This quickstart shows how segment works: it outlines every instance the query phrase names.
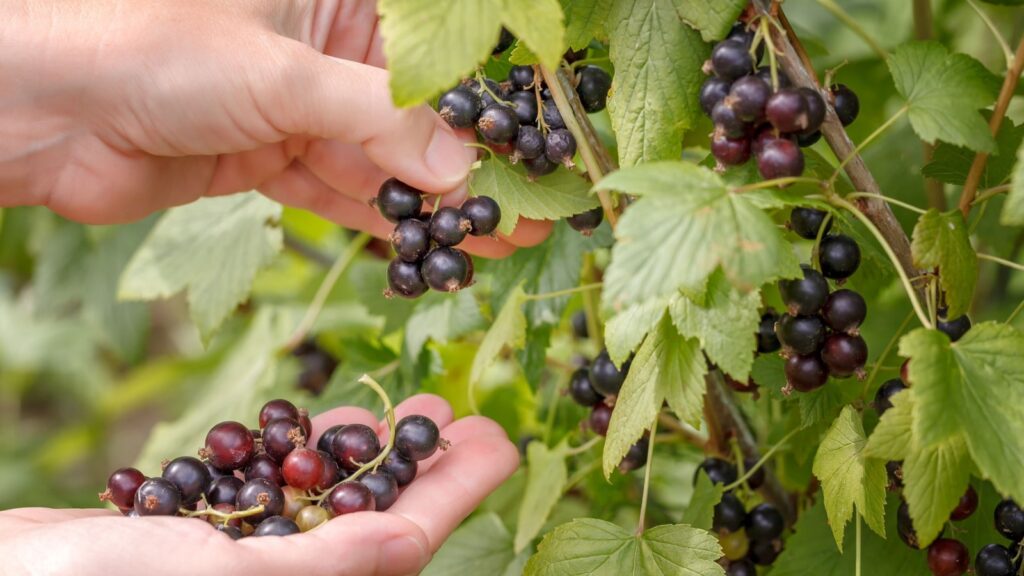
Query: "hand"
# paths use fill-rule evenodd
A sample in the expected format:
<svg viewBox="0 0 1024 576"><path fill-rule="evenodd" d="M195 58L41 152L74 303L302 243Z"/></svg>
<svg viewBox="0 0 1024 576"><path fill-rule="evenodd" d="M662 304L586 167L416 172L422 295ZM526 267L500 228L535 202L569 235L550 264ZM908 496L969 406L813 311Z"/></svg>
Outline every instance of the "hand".
<svg viewBox="0 0 1024 576"><path fill-rule="evenodd" d="M86 0L71 10L57 3L24 0L0 3L0 78L0 205L45 205L68 218L89 223L112 223L137 219L162 208L188 203L200 197L257 189L285 204L308 209L342 225L385 237L393 228L366 203L390 175L432 194L444 194L444 205L459 205L466 195L466 178L477 151L463 145L474 136L454 133L430 108L396 109L391 102L374 2L359 0L294 0L286 2L253 2L249 0L126 3L115 0ZM484 256L499 257L546 238L551 223L520 221L516 235L498 240L471 237L463 247Z"/></svg>
<svg viewBox="0 0 1024 576"><path fill-rule="evenodd" d="M405 488L396 504L386 512L363 512L338 517L309 532L285 537L246 538L236 542L217 532L204 520L162 517L126 518L115 512L99 509L16 509L0 513L0 573L5 576L74 574L78 576L160 575L221 576L236 574L271 576L337 576L360 575L394 576L418 573L458 524L513 472L518 464L518 452L500 427L491 420L472 416L453 422L451 407L439 397L419 394L396 407L396 418L418 413L433 418L452 447L419 464L419 472L414 482ZM313 442L329 426L341 423L376 424L382 437L386 439L387 425L377 422L370 412L356 408L337 408L313 419Z"/></svg>

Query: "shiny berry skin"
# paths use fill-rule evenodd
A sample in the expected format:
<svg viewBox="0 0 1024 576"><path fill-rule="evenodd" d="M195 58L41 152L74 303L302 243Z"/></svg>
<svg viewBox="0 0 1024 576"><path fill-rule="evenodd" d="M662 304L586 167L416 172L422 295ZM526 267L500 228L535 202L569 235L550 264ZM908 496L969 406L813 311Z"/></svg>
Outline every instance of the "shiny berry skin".
<svg viewBox="0 0 1024 576"><path fill-rule="evenodd" d="M738 473L736 467L732 463L722 459L713 457L709 457L700 464L694 475L693 483L696 484L701 469L705 472L713 484L729 485L735 483L738 478Z"/></svg>
<svg viewBox="0 0 1024 576"><path fill-rule="evenodd" d="M757 352L763 354L777 351L781 348L781 344L775 331L775 326L779 319L779 317L772 309L762 314L757 333Z"/></svg>
<svg viewBox="0 0 1024 576"><path fill-rule="evenodd" d="M245 483L240 479L233 476L223 476L212 480L206 489L206 500L210 505L227 504L234 506L238 492Z"/></svg>
<svg viewBox="0 0 1024 576"><path fill-rule="evenodd" d="M329 452L318 450L317 453L322 461L323 469L319 479L314 487L317 491L322 492L330 488L343 479L342 473L337 462Z"/></svg>
<svg viewBox="0 0 1024 576"><path fill-rule="evenodd" d="M297 524L291 519L281 516L272 516L260 523L251 536L257 537L270 536L286 536L299 533L301 532Z"/></svg>
<svg viewBox="0 0 1024 576"><path fill-rule="evenodd" d="M225 535L229 537L233 540L238 540L244 537L242 531L238 527L222 524L217 524L215 527L216 531Z"/></svg>
<svg viewBox="0 0 1024 576"><path fill-rule="evenodd" d="M138 470L134 468L122 468L113 472L108 479L105 492L100 495L100 501L109 501L121 510L132 508L134 504L134 497L138 489L146 480L145 476Z"/></svg>
<svg viewBox="0 0 1024 576"><path fill-rule="evenodd" d="M789 224L790 228L799 236L806 239L813 240L817 239L818 233L828 214L826 211L803 207L796 207L791 210ZM832 219L829 217L823 234L827 234L832 225Z"/></svg>
<svg viewBox="0 0 1024 576"><path fill-rule="evenodd" d="M225 471L236 470L245 467L252 458L255 452L255 440L251 431L241 423L228 421L215 425L207 434L203 454L215 468Z"/></svg>
<svg viewBox="0 0 1024 576"><path fill-rule="evenodd" d="M746 485L752 490L757 490L763 485L766 479L765 467L762 464L746 481ZM757 461L755 458L744 458L744 470L748 471L753 468Z"/></svg>
<svg viewBox="0 0 1024 576"><path fill-rule="evenodd" d="M747 123L740 119L732 107L728 104L728 100L724 100L715 105L712 111L711 119L715 126L715 132L718 132L729 138L742 138L747 134L749 126Z"/></svg>
<svg viewBox="0 0 1024 576"><path fill-rule="evenodd" d="M768 180L780 178L801 176L804 169L804 157L798 145L792 140L785 138L775 138L765 141L760 152L757 156L757 160L759 172L764 179Z"/></svg>
<svg viewBox="0 0 1024 576"><path fill-rule="evenodd" d="M909 511L909 507L906 501L902 501L897 512L897 531L900 538L908 547L915 549L920 549L920 544Z"/></svg>
<svg viewBox="0 0 1024 576"><path fill-rule="evenodd" d="M344 427L343 423L342 424L334 425L326 429L321 435L317 443L317 450L326 452L330 452L334 435L336 435L339 430Z"/></svg>
<svg viewBox="0 0 1024 576"><path fill-rule="evenodd" d="M518 91L514 92L509 96L508 101L513 109L520 124L520 130L527 126L535 126L537 122L538 110L538 106L536 96L532 91Z"/></svg>
<svg viewBox="0 0 1024 576"><path fill-rule="evenodd" d="M270 517L281 515L284 509L285 497L281 487L265 479L255 479L247 481L239 491L236 500L236 509L240 511L248 510L261 505L265 507L262 513L246 517L246 522L255 525Z"/></svg>
<svg viewBox="0 0 1024 576"><path fill-rule="evenodd" d="M187 506L195 503L201 498L211 481L210 474L204 463L197 458L185 456L172 459L163 470L162 477L176 486L181 495L182 505Z"/></svg>
<svg viewBox="0 0 1024 576"><path fill-rule="evenodd" d="M525 159L523 163L527 170L528 174L531 178L537 178L552 173L557 169L559 165L548 160L545 154L540 154L535 158L529 159Z"/></svg>
<svg viewBox="0 0 1024 576"><path fill-rule="evenodd" d="M822 241L819 247L818 257L822 273L825 277L838 280L846 279L853 274L859 266L861 258L860 250L855 240L846 235L836 234L826 236Z"/></svg>
<svg viewBox="0 0 1024 576"><path fill-rule="evenodd" d="M804 132L796 135L797 145L802 148L809 147L816 143L820 140L822 135L820 130L810 132Z"/></svg>
<svg viewBox="0 0 1024 576"><path fill-rule="evenodd" d="M868 356L868 349L865 341L859 335L855 336L842 333L833 333L827 337L821 351L821 357L828 367L831 375L837 378L843 378L862 372Z"/></svg>
<svg viewBox="0 0 1024 576"><path fill-rule="evenodd" d="M729 104L738 118L745 122L759 122L765 118L766 105L772 96L771 88L757 76L744 76L735 81L731 87L728 98Z"/></svg>
<svg viewBox="0 0 1024 576"><path fill-rule="evenodd" d="M650 445L649 437L643 437L630 447L623 459L618 466L620 473L626 474L634 470L641 468L646 465Z"/></svg>
<svg viewBox="0 0 1024 576"><path fill-rule="evenodd" d="M725 572L726 576L757 576L757 572L756 565L750 560L745 559L731 562Z"/></svg>
<svg viewBox="0 0 1024 576"><path fill-rule="evenodd" d="M399 497L399 492L396 479L390 471L384 468L380 468L375 472L369 472L360 477L358 481L369 489L373 493L376 509L379 511L385 511L391 507Z"/></svg>
<svg viewBox="0 0 1024 576"><path fill-rule="evenodd" d="M374 202L380 213L390 222L397 223L403 219L414 218L419 215L423 205L422 192L394 178L389 178L380 187Z"/></svg>
<svg viewBox="0 0 1024 576"><path fill-rule="evenodd" d="M821 387L827 382L829 375L829 368L817 354L804 356L794 355L787 359L785 365L785 372L787 383L797 390L803 392L809 392Z"/></svg>
<svg viewBox="0 0 1024 576"><path fill-rule="evenodd" d="M391 297L396 295L406 298L415 298L427 292L428 287L421 273L420 263L406 262L398 257L389 263L387 274L388 287L385 291L385 297Z"/></svg>
<svg viewBox="0 0 1024 576"><path fill-rule="evenodd" d="M748 555L750 541L744 529L733 532L720 532L718 535L718 540L723 552L723 556L728 560L735 561L744 559Z"/></svg>
<svg viewBox="0 0 1024 576"><path fill-rule="evenodd" d="M853 91L843 84L832 85L830 89L835 110L838 117L843 126L847 126L853 122L857 117L859 113L859 99Z"/></svg>
<svg viewBox="0 0 1024 576"><path fill-rule="evenodd" d="M466 284L470 277L468 260L464 252L447 247L441 247L433 250L426 257L421 267L421 273L427 285L436 291L449 292L456 292Z"/></svg>
<svg viewBox="0 0 1024 576"><path fill-rule="evenodd" d="M503 27L502 27L498 41L492 51L492 55L497 55L506 51L516 40L515 36L510 31Z"/></svg>
<svg viewBox="0 0 1024 576"><path fill-rule="evenodd" d="M742 43L749 51L753 44L756 35L754 30L748 29L747 23L739 22L734 25L725 39L727 41L737 41ZM760 62L763 58L765 49L765 43L761 42L757 47L755 57L756 62Z"/></svg>
<svg viewBox="0 0 1024 576"><path fill-rule="evenodd" d="M469 235L478 236L485 236L491 234L499 225L501 218L501 211L497 202L489 196L475 196L466 200L461 207L464 216L470 223Z"/></svg>
<svg viewBox="0 0 1024 576"><path fill-rule="evenodd" d="M1005 537L1014 542L1020 542L1024 537L1024 511L1013 500L1003 500L996 506L994 514L996 530Z"/></svg>
<svg viewBox="0 0 1024 576"><path fill-rule="evenodd" d="M373 493L366 485L356 482L344 482L333 489L324 503L325 507L335 516L357 512L376 510L375 498Z"/></svg>
<svg viewBox="0 0 1024 576"><path fill-rule="evenodd" d="M966 519L972 515L976 510L978 506L978 497L977 493L973 487L969 485L967 489L960 499L956 508L950 513L950 520L955 521L961 521Z"/></svg>
<svg viewBox="0 0 1024 576"><path fill-rule="evenodd" d="M303 427L299 422L291 418L277 418L269 422L263 430L263 446L266 453L276 462L281 463L290 452L299 447L305 446L307 438Z"/></svg>
<svg viewBox="0 0 1024 576"><path fill-rule="evenodd" d="M576 152L577 144L573 135L566 129L556 129L548 132L545 142L545 154L549 161L569 167L573 166L572 160Z"/></svg>
<svg viewBox="0 0 1024 576"><path fill-rule="evenodd" d="M507 76L509 81L517 90L524 90L528 88L533 88L534 78L534 70L532 66L525 65L523 66L512 66Z"/></svg>
<svg viewBox="0 0 1024 576"><path fill-rule="evenodd" d="M428 224L416 219L408 219L400 221L388 238L398 258L406 262L414 263L420 261L429 252L431 239Z"/></svg>
<svg viewBox="0 0 1024 576"><path fill-rule="evenodd" d="M804 355L813 354L820 349L826 337L826 329L819 316L791 316L787 314L782 317L776 325L776 333L782 345L797 354Z"/></svg>
<svg viewBox="0 0 1024 576"><path fill-rule="evenodd" d="M178 514L182 504L180 492L174 484L163 478L150 478L141 484L135 494L134 501L134 511L140 516L173 516Z"/></svg>
<svg viewBox="0 0 1024 576"><path fill-rule="evenodd" d="M404 457L396 450L392 450L388 454L383 462L382 467L388 470L394 476L399 487L403 487L411 483L415 478L418 469L418 465L416 461L409 460Z"/></svg>
<svg viewBox="0 0 1024 576"><path fill-rule="evenodd" d="M601 436L606 436L612 414L612 408L603 402L593 406L588 419L588 425L592 431Z"/></svg>
<svg viewBox="0 0 1024 576"><path fill-rule="evenodd" d="M533 160L544 156L546 145L545 137L540 130L532 126L521 126L517 138L515 145L514 152L515 159L529 160Z"/></svg>
<svg viewBox="0 0 1024 576"><path fill-rule="evenodd" d="M380 450L379 438L374 430L364 424L351 424L345 426L336 434L332 443L331 453L337 461L342 469L351 472L358 470L362 465L371 461L379 454Z"/></svg>
<svg viewBox="0 0 1024 576"><path fill-rule="evenodd" d="M574 337L583 340L589 338L589 329L587 325L587 319L586 314L582 309L573 314L570 320Z"/></svg>
<svg viewBox="0 0 1024 576"><path fill-rule="evenodd" d="M255 456L245 470L244 476L246 481L257 479L266 479L277 485L284 485L285 481L277 462L267 454L262 453Z"/></svg>
<svg viewBox="0 0 1024 576"><path fill-rule="evenodd" d="M807 127L800 133L805 134L810 134L818 132L826 116L826 104L820 93L813 89L805 87L798 88L799 94L803 97L807 114Z"/></svg>
<svg viewBox="0 0 1024 576"><path fill-rule="evenodd" d="M874 406L880 417L893 406L891 398L898 393L908 388L903 381L898 379L891 379L883 383L879 388L874 398Z"/></svg>
<svg viewBox="0 0 1024 576"><path fill-rule="evenodd" d="M401 455L413 461L422 461L433 455L439 447L440 441L440 433L436 424L430 419L421 415L411 415L403 418L397 423L396 428L394 447Z"/></svg>
<svg viewBox="0 0 1024 576"><path fill-rule="evenodd" d="M585 110L589 113L596 113L606 108L607 98L612 82L611 76L604 70L596 66L589 65L581 67L577 73L577 82L576 91Z"/></svg>
<svg viewBox="0 0 1024 576"><path fill-rule="evenodd" d="M771 70L769 66L760 66L754 74L772 88L773 85L771 75ZM791 87L792 83L788 77L781 69L777 69L777 77L780 90L781 89Z"/></svg>
<svg viewBox="0 0 1024 576"><path fill-rule="evenodd" d="M489 78L484 80L485 89L476 79L469 79L464 81L464 85L469 89L476 93L481 99L481 109L485 109L489 106L494 105L498 103L492 95L493 94L504 100L506 95L501 86L494 80Z"/></svg>
<svg viewBox="0 0 1024 576"><path fill-rule="evenodd" d="M324 472L324 463L318 452L308 448L300 447L289 452L282 462L281 469L283 477L288 485L301 490L309 490L318 484Z"/></svg>
<svg viewBox="0 0 1024 576"><path fill-rule="evenodd" d="M751 158L751 139L744 137L733 139L727 137L721 132L717 130L712 135L710 147L711 152L715 159L723 166L738 166L746 163Z"/></svg>
<svg viewBox="0 0 1024 576"><path fill-rule="evenodd" d="M784 520L780 512L772 504L764 503L756 506L748 512L746 524L746 529L747 533L751 539L771 540L780 537L784 529Z"/></svg>
<svg viewBox="0 0 1024 576"><path fill-rule="evenodd" d="M260 410L258 419L260 428L263 429L272 420L279 418L291 418L295 420L299 420L299 411L294 404L287 400L283 399L277 399L266 402Z"/></svg>
<svg viewBox="0 0 1024 576"><path fill-rule="evenodd" d="M829 294L829 286L822 274L806 265L801 265L804 278L780 280L778 284L781 296L791 315L812 315L817 313L825 303Z"/></svg>
<svg viewBox="0 0 1024 576"><path fill-rule="evenodd" d="M860 294L848 289L840 289L829 295L821 311L821 316L832 330L839 332L855 333L866 317L867 311L866 302Z"/></svg>
<svg viewBox="0 0 1024 576"><path fill-rule="evenodd" d="M626 362L621 369L617 368L610 358L607 350L603 350L594 360L590 368L590 379L594 389L605 396L614 396L618 394L626 378L629 360Z"/></svg>
<svg viewBox="0 0 1024 576"><path fill-rule="evenodd" d="M569 393L573 400L581 406L588 407L592 407L603 402L604 396L595 390L590 380L590 375L588 369L584 368L579 368L572 374L569 385Z"/></svg>
<svg viewBox="0 0 1024 576"><path fill-rule="evenodd" d="M750 550L747 557L756 564L763 566L769 566L776 560L783 550L783 545L782 541L778 539L772 540L753 540L750 544Z"/></svg>
<svg viewBox="0 0 1024 576"><path fill-rule="evenodd" d="M734 532L743 528L747 518L747 513L743 504L733 493L727 493L722 496L721 501L714 507L713 522L713 530L721 532L722 531Z"/></svg>
<svg viewBox="0 0 1024 576"><path fill-rule="evenodd" d="M970 318L966 315L950 320L947 319L944 312L940 310L940 313L936 325L937 329L948 336L952 342L956 342L962 338L969 330L972 326Z"/></svg>
<svg viewBox="0 0 1024 576"><path fill-rule="evenodd" d="M550 130L566 128L565 122L553 99L545 99L542 104L542 118Z"/></svg>
<svg viewBox="0 0 1024 576"><path fill-rule="evenodd" d="M715 106L727 97L731 88L731 82L727 80L714 76L710 76L704 82L700 90L699 99L700 105L706 116L710 117Z"/></svg>
<svg viewBox="0 0 1024 576"><path fill-rule="evenodd" d="M765 104L764 116L780 133L796 133L806 131L810 124L806 102L803 94L792 88L784 88L772 94Z"/></svg>
<svg viewBox="0 0 1024 576"><path fill-rule="evenodd" d="M575 230L580 232L585 235L589 235L602 223L604 216L603 208L599 206L592 209L572 216L567 219L567 223Z"/></svg>
<svg viewBox="0 0 1024 576"><path fill-rule="evenodd" d="M438 100L437 109L440 116L446 123L455 128L469 128L474 125L482 107L482 99L471 90L463 86L459 86L443 94Z"/></svg>
<svg viewBox="0 0 1024 576"><path fill-rule="evenodd" d="M440 246L454 246L462 242L472 226L470 222L459 208L451 207L442 207L432 214L429 225L430 238Z"/></svg>
<svg viewBox="0 0 1024 576"><path fill-rule="evenodd" d="M470 254L464 250L456 248L452 249L460 254L461 254L467 266L467 271L465 279L459 288L465 288L472 285L474 282L474 275L475 273L474 262Z"/></svg>
<svg viewBox="0 0 1024 576"><path fill-rule="evenodd" d="M744 42L735 40L726 40L716 45L711 54L711 68L716 76L729 80L734 80L740 77L751 73L754 68L754 62L748 48Z"/></svg>
<svg viewBox="0 0 1024 576"><path fill-rule="evenodd" d="M1010 550L1003 546L998 544L988 544L979 551L975 559L975 572L977 576L1012 576L1015 572L1014 568L1013 555Z"/></svg>
<svg viewBox="0 0 1024 576"><path fill-rule="evenodd" d="M960 540L941 538L935 541L928 547L927 558L929 568L934 576L960 576L967 571L969 563L969 551Z"/></svg>

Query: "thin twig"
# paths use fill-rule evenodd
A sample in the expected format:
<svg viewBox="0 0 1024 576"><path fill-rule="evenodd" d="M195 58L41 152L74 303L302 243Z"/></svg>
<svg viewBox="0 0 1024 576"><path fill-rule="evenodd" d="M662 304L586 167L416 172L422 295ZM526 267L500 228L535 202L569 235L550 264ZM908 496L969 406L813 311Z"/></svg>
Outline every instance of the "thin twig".
<svg viewBox="0 0 1024 576"><path fill-rule="evenodd" d="M989 29L992 36L1000 46L1004 56L1007 68L1011 67L1011 64L1014 58L1011 48L994 23L989 17L974 0L967 0L969 5L973 8L979 17Z"/></svg>
<svg viewBox="0 0 1024 576"><path fill-rule="evenodd" d="M977 257L980 259L991 261L1010 268L1020 271L1024 271L1024 265L1020 264L998 257L983 253L977 253Z"/></svg>

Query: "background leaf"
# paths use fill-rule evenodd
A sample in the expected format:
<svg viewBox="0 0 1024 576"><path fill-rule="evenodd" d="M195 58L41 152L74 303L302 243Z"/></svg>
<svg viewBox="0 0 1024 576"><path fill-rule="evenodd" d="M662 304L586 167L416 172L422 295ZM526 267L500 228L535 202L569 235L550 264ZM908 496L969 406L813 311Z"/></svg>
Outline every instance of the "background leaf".
<svg viewBox="0 0 1024 576"><path fill-rule="evenodd" d="M971 244L967 227L962 214L959 210L942 213L935 209L931 209L920 218L913 231L912 252L915 266L922 268L939 268L940 283L945 294L949 318L956 318L968 312L973 298L978 272L977 256Z"/></svg>
<svg viewBox="0 0 1024 576"><path fill-rule="evenodd" d="M514 543L514 552L520 552L527 548L542 529L555 505L562 497L568 475L565 459L566 444L561 444L552 450L541 442L529 443L527 450L527 484L519 510L519 516Z"/></svg>

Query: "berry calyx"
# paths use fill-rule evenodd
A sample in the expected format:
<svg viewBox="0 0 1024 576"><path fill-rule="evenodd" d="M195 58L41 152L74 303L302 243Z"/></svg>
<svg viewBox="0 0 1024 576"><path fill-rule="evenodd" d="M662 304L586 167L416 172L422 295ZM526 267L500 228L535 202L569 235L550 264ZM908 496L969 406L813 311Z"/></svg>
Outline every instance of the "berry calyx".
<svg viewBox="0 0 1024 576"><path fill-rule="evenodd" d="M437 110L442 119L451 126L455 128L469 128L474 125L482 108L482 99L471 90L463 86L459 86L441 95L438 101Z"/></svg>
<svg viewBox="0 0 1024 576"><path fill-rule="evenodd" d="M422 192L394 178L389 178L380 187L374 202L382 216L391 222L397 223L401 220L418 217L422 208Z"/></svg>
<svg viewBox="0 0 1024 576"><path fill-rule="evenodd" d="M782 280L778 283L781 297L791 315L803 315L808 316L818 313L827 300L829 293L829 285L822 274L806 265L801 265L803 278Z"/></svg>
<svg viewBox="0 0 1024 576"><path fill-rule="evenodd" d="M400 222L388 238L398 258L406 262L414 263L420 261L429 251L431 239L428 224L416 219L407 219Z"/></svg>
<svg viewBox="0 0 1024 576"><path fill-rule="evenodd" d="M448 247L440 247L431 251L424 260L420 269L423 279L429 287L435 290L445 292L456 292L466 284L470 278L470 266L466 254L459 250Z"/></svg>
<svg viewBox="0 0 1024 576"><path fill-rule="evenodd" d="M822 273L825 277L838 280L846 279L856 271L860 264L861 256L859 247L854 239L842 234L835 234L824 237L818 249L818 258Z"/></svg>
<svg viewBox="0 0 1024 576"><path fill-rule="evenodd" d="M498 144L505 144L511 142L516 136L519 129L519 121L517 116L511 108L495 103L486 107L481 113L476 125L479 133L486 141Z"/></svg>
<svg viewBox="0 0 1024 576"><path fill-rule="evenodd" d="M493 233L500 223L501 217L500 207L495 200L487 196L475 196L466 200L461 207L464 216L470 223L469 235L478 236L485 236Z"/></svg>

